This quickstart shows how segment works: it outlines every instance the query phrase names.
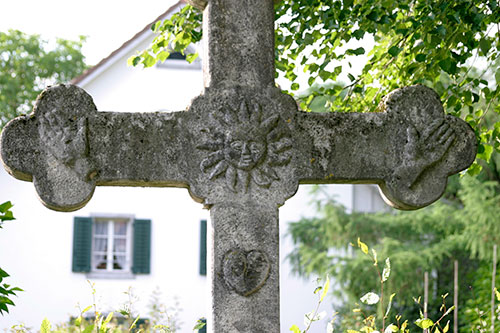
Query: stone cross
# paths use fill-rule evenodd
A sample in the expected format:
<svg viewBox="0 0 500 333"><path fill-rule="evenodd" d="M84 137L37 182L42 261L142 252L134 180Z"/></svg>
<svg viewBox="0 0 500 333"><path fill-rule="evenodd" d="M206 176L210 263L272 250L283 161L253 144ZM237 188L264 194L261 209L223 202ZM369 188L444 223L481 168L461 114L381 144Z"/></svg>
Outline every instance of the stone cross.
<svg viewBox="0 0 500 333"><path fill-rule="evenodd" d="M214 332L279 332L279 253L278 208L297 191L299 184L366 183L378 184L388 202L399 209L416 209L432 203L443 194L448 176L468 167L475 158L476 142L474 131L460 119L445 115L437 93L423 86L412 86L396 90L385 97L379 113L362 114L324 113L319 114L300 112L293 98L281 92L274 83L274 33L273 0L192 0L204 9L205 54L203 58L205 88L203 94L195 98L187 111L170 113L128 113L98 112L90 96L77 86L59 85L46 89L38 98L32 114L15 119L4 128L1 139L1 157L8 172L18 179L33 182L43 204L54 210L69 211L79 209L89 201L96 185L186 187L193 198L210 209L212 225L212 316L209 321Z"/></svg>

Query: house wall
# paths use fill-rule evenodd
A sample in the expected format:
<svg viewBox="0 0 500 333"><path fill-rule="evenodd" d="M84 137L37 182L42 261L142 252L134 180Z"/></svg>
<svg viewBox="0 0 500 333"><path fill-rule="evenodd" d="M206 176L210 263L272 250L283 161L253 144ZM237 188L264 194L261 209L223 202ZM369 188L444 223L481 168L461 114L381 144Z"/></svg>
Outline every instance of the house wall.
<svg viewBox="0 0 500 333"><path fill-rule="evenodd" d="M79 312L74 308L79 303L83 308L93 303L91 289L87 282L87 273L71 273L73 216L89 216L93 214L131 214L138 218L152 219L152 241L151 274L137 276L133 279L90 279L95 283L97 303L102 311L118 310L129 298L123 294L130 286L139 299L134 307L144 316L147 311L147 304L154 290L159 287L163 294L165 303L172 304L176 296L182 309L181 318L187 328L206 313L205 291L206 277L198 275L199 255L199 220L208 218L208 212L192 200L185 189L97 187L91 202L79 211L71 213L53 212L44 207L38 200L32 184L15 180L2 170L0 174L2 187L1 201L10 200L14 203L15 221L8 222L0 233L1 265L12 277L10 282L24 289L15 300L17 306L12 308L11 313L0 320L0 328L7 328L22 321L31 326L38 327L45 316L53 322L62 322Z"/></svg>
<svg viewBox="0 0 500 333"><path fill-rule="evenodd" d="M121 57L113 61L106 71L89 82L85 80L81 86L92 95L99 111L141 112L162 111L181 111L186 109L192 99L201 93L203 88L201 65L199 59L190 65L181 60L167 60L165 65L145 69L138 67L131 67L127 65L128 57L135 54L135 50L142 50L147 48L150 43L150 39L146 39Z"/></svg>
<svg viewBox="0 0 500 333"><path fill-rule="evenodd" d="M152 220L152 245L151 274L137 276L133 279L92 279L96 289L96 302L102 311L116 310L129 299L124 293L130 286L139 299L134 305L137 312L147 317L149 299L155 289L160 288L166 305L174 305L174 299L178 300L181 311L179 317L182 324L181 332L190 332L198 318L209 315L209 283L206 277L199 275L199 220L209 218L208 212L192 200L185 189L98 187L89 204L77 212L63 213L48 210L38 201L32 184L15 180L0 167L0 202L11 200L15 205L13 209L17 221L7 222L0 232L0 264L13 277L6 281L24 289L15 300L16 304L6 316L0 318L0 330L22 322L37 329L44 317L55 323L64 321L78 314L77 303L83 308L93 303L92 293L85 273L71 273L73 217L97 214L128 214ZM186 70L185 66L145 69L127 67L126 59L136 51L146 47L151 39L146 39L141 43L113 60L112 65L92 80L84 81L83 87L92 95L99 110L135 112L166 110L183 110L202 89L202 73L200 67ZM316 286L313 280L304 280L293 275L285 258L292 248L291 240L286 235L287 224L304 216L311 216L316 212L310 204L309 186L301 186L297 194L280 209L281 243L280 247L281 271L281 318L282 332L287 332L292 324L302 325L303 315L315 309L317 299L313 292ZM328 191L350 210L363 206L362 201L375 200L367 190L359 189L356 204L352 185L331 186ZM317 323L309 332L324 332L326 323ZM328 305L324 310L333 311ZM377 206L370 201L370 207Z"/></svg>

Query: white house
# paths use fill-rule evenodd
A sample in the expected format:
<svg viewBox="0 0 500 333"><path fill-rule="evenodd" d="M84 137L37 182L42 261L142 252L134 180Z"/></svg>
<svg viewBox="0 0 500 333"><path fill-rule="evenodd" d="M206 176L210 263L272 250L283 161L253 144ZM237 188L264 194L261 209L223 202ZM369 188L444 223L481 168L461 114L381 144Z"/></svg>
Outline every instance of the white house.
<svg viewBox="0 0 500 333"><path fill-rule="evenodd" d="M97 187L92 200L79 211L68 213L55 212L46 208L38 201L33 184L16 180L0 168L0 202L11 200L16 221L6 222L0 233L0 266L12 276L5 281L25 289L14 298L16 306L11 308L9 314L0 317L0 330L23 322L29 327L38 328L44 317L55 323L67 321L69 317L78 315L78 304L82 309L94 302L88 280L95 285L95 301L99 309L105 312L117 310L129 300L125 293L130 288L138 298L133 305L134 312L148 319L150 296L156 293L163 303L171 305L178 301L180 332L191 332L196 320L209 314L209 283L206 276L206 248L208 212L190 198L187 190L170 188ZM146 49L154 36L149 25L74 82L92 95L99 110L135 112L184 110L192 98L201 93L203 87L201 65L199 61L189 65L184 60L174 57L150 69L129 68L125 61L138 50ZM291 275L289 266L285 259L292 245L285 235L288 222L315 214L309 203L309 187L303 186L280 210L281 246L281 330L286 333L293 324L302 325L303 315L314 309L317 299L313 292L316 284ZM329 188L347 208L363 211L380 209L384 205L374 186L339 185ZM180 1L157 19L166 18L181 7ZM324 332L326 323L322 322L313 326L310 332ZM331 312L330 305L323 308Z"/></svg>

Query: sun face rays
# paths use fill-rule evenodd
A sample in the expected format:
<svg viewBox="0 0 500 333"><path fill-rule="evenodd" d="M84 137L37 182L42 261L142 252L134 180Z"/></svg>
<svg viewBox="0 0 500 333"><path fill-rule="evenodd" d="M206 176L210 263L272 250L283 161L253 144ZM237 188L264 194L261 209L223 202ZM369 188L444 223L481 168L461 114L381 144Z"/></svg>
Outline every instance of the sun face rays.
<svg viewBox="0 0 500 333"><path fill-rule="evenodd" d="M216 126L208 131L211 135L210 139L198 145L197 148L208 151L208 156L201 161L200 167L203 172L208 174L210 181L223 176L225 180L225 185L234 192L247 191L251 183L255 183L259 187L267 188L275 181L280 179L274 167L288 164L291 159L291 152L292 142L288 129L280 119L279 115L265 115L259 103L248 104L243 100L238 107L229 107L221 109L214 117L216 121Z"/></svg>

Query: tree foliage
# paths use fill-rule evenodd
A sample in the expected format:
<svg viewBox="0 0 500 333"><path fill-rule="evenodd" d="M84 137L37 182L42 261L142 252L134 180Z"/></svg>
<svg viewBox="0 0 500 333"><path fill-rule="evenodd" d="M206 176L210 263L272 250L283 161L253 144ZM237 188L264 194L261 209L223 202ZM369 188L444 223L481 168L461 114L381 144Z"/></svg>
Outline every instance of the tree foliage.
<svg viewBox="0 0 500 333"><path fill-rule="evenodd" d="M0 32L0 128L4 126L7 121L22 113L29 113L38 94L48 85L69 81L81 74L86 67L81 50L84 38L80 37L80 41L74 41L58 39L53 43L49 43L37 35L29 35L16 30L10 30L6 32Z"/></svg>
<svg viewBox="0 0 500 333"><path fill-rule="evenodd" d="M295 244L295 248L288 257L296 271L304 276L329 274L334 277L339 284L339 295L349 304L360 298L359 290L377 290L377 283L369 258L353 251L347 244L356 244L356 240L360 238L367 244L377 250L379 259L390 257L392 270L391 277L385 289L385 300L393 293L397 294L393 307L408 318L415 317L418 310L412 298L423 295L423 272L428 271L431 277L430 288L431 306L430 315L436 315L441 303L440 296L453 291L453 260L459 260L460 292L460 310L465 312L467 300L475 300L474 291L469 290L469 285L481 285L475 272L480 268L489 270L493 244L500 244L500 227L497 220L500 215L500 181L482 181L478 178L466 176L456 180L457 184L449 188L459 190L448 194L447 198L428 208L412 212L392 211L388 213L348 213L331 198L321 195L316 198L320 214L315 218L304 218L289 225L289 232ZM500 157L496 154L493 159L500 161ZM469 310L467 319L472 315Z"/></svg>
<svg viewBox="0 0 500 333"><path fill-rule="evenodd" d="M500 123L497 118L500 113L500 6L497 0L440 0L436 1L418 0L338 0L334 1L314 0L282 0L275 4L276 28L276 74L291 81L289 93L298 97L302 108L309 111L319 104L323 110L343 112L366 112L375 111L383 96L395 88L415 84L423 84L436 90L444 104L447 113L461 117L473 127L478 138L478 160L489 161L493 150L500 151ZM157 61L164 61L172 51L184 52L189 44L200 41L202 36L200 12L190 6L186 6L170 18L152 25L152 30L158 33L150 48L129 59L131 65L153 66ZM476 163L469 170L469 174L478 175L482 165ZM299 75L306 76L307 86L301 86L297 79ZM365 60L364 64L358 65L359 59ZM192 60L197 55L191 55L188 60Z"/></svg>

